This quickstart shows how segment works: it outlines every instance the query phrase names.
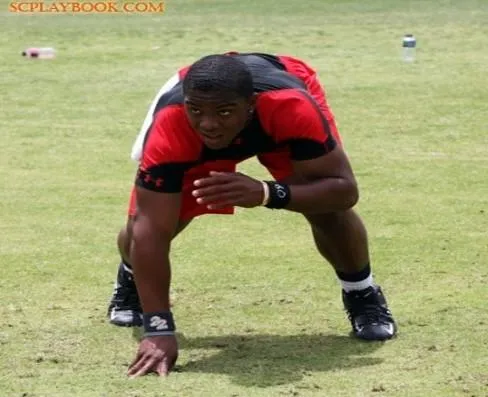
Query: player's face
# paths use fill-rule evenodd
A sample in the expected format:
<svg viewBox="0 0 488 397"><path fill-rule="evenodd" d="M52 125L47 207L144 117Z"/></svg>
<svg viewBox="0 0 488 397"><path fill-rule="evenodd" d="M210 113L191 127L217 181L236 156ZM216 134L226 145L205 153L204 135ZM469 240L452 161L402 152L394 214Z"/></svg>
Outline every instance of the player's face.
<svg viewBox="0 0 488 397"><path fill-rule="evenodd" d="M185 98L184 104L186 113L189 121L192 128L198 132L207 147L215 150L224 148L230 145L233 139L242 131L252 114L254 107L254 98L246 98L233 96L223 97L214 93L198 92L194 91L189 93Z"/></svg>

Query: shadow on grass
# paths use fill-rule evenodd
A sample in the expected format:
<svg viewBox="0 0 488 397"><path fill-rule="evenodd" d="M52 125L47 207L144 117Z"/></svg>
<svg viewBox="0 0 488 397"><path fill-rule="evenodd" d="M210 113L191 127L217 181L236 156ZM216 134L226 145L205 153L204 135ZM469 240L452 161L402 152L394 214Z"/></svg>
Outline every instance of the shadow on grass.
<svg viewBox="0 0 488 397"><path fill-rule="evenodd" d="M351 337L321 334L305 335L231 335L208 337L187 338L179 333L178 337L180 351L187 350L189 354L188 362L175 366L175 371L182 372L214 373L227 375L236 383L243 386L266 387L296 382L305 378L313 372L320 372L353 369L359 367L377 365L383 361L378 358L368 356L382 346L382 343L360 341Z"/></svg>

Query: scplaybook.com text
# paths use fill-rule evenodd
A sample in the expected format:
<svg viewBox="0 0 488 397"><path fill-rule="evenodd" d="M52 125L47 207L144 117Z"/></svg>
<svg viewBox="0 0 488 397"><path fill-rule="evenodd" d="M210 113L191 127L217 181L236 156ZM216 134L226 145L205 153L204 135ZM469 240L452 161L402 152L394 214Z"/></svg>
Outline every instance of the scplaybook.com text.
<svg viewBox="0 0 488 397"><path fill-rule="evenodd" d="M20 1L9 3L9 11L17 13L164 13L165 9L164 2L136 1L131 2L101 1L85 1L81 2L73 1L65 2L61 1L49 2L36 1L32 2L26 1Z"/></svg>

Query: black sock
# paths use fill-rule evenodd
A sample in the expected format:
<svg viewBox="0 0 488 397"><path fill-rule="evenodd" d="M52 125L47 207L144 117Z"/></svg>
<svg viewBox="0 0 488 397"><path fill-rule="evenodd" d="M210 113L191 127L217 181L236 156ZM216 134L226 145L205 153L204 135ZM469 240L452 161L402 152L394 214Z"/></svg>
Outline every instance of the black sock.
<svg viewBox="0 0 488 397"><path fill-rule="evenodd" d="M371 267L369 261L362 270L352 273L347 273L339 271L336 270L336 273L339 279L345 281L352 282L356 282L361 281L368 277L371 273Z"/></svg>
<svg viewBox="0 0 488 397"><path fill-rule="evenodd" d="M355 290L363 290L374 285L373 282L373 278L371 272L371 267L368 261L365 267L361 270L357 272L351 273L347 273L339 271L335 271L341 283L343 289L347 292Z"/></svg>

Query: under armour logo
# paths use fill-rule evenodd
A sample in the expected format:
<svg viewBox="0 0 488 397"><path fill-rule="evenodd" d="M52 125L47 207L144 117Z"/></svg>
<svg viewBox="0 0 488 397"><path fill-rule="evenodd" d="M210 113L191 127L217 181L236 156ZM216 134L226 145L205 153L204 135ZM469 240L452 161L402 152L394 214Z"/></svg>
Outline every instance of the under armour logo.
<svg viewBox="0 0 488 397"><path fill-rule="evenodd" d="M166 319L162 319L162 318L158 316L154 316L150 318L150 327L155 329L158 330L167 330L169 327Z"/></svg>

